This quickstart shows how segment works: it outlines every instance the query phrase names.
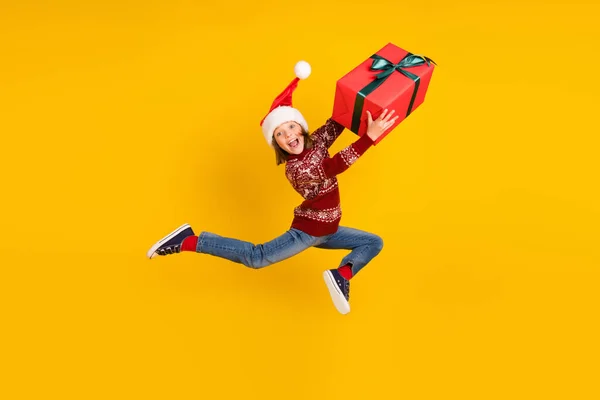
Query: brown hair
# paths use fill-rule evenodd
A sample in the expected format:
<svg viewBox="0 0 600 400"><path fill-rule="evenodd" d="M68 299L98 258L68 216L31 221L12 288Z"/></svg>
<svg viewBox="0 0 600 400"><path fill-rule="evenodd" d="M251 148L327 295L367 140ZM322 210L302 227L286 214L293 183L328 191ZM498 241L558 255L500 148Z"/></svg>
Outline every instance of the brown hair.
<svg viewBox="0 0 600 400"><path fill-rule="evenodd" d="M274 137L272 141L276 157L276 165L279 165L288 161L289 154L280 147ZM302 127L302 134L304 138L304 149L311 149L313 146L313 142L312 138L308 132Z"/></svg>

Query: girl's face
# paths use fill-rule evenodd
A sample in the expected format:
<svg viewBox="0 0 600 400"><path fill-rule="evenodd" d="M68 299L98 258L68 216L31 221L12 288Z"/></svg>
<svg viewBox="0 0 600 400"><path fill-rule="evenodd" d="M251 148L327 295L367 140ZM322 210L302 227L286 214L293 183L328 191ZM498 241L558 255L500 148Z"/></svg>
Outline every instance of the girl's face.
<svg viewBox="0 0 600 400"><path fill-rule="evenodd" d="M304 138L300 124L293 121L289 121L282 124L275 129L274 134L274 139L284 151L290 154L300 154L304 149Z"/></svg>

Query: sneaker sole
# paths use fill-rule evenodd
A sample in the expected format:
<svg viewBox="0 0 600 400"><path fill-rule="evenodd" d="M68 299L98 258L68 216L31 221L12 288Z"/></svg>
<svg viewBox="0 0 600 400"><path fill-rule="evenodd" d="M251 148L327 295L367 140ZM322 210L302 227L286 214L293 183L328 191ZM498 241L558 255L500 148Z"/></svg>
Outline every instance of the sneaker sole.
<svg viewBox="0 0 600 400"><path fill-rule="evenodd" d="M343 294L339 288L333 276L329 271L325 271L323 274L324 279L328 289L331 297L336 308L341 314L346 314L350 312L350 305L346 300Z"/></svg>
<svg viewBox="0 0 600 400"><path fill-rule="evenodd" d="M190 226L190 225L186 223L167 235L156 243L149 249L147 253L147 257L151 259L157 256L156 250L165 243L184 230L191 227Z"/></svg>

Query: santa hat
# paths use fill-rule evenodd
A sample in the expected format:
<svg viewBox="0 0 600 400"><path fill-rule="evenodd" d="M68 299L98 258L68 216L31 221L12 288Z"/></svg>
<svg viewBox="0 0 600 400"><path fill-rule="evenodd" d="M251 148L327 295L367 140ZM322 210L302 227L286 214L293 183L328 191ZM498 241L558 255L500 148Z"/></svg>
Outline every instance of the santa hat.
<svg viewBox="0 0 600 400"><path fill-rule="evenodd" d="M308 132L308 124L300 112L296 109L292 107L292 93L296 88L300 79L305 79L311 74L311 66L305 61L298 61L294 68L296 77L276 98L273 103L268 114L263 119L260 124L265 138L268 144L272 147L272 143L274 131L280 124L290 121L294 121L298 123Z"/></svg>

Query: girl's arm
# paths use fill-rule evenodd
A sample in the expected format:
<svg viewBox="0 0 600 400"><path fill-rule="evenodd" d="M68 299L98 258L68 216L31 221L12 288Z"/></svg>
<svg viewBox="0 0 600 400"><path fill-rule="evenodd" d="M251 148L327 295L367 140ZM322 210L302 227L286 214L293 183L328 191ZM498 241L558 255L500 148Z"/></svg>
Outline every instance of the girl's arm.
<svg viewBox="0 0 600 400"><path fill-rule="evenodd" d="M319 128L313 132L311 136L316 144L320 144L328 148L333 144L343 131L345 127L337 122L330 118L329 118L324 125Z"/></svg>
<svg viewBox="0 0 600 400"><path fill-rule="evenodd" d="M361 157L373 144L375 141L365 134L356 141L330 158L326 158L321 165L325 175L330 178L335 176L345 171Z"/></svg>
<svg viewBox="0 0 600 400"><path fill-rule="evenodd" d="M371 113L367 110L368 122L367 132L356 141L332 157L324 160L321 166L324 172L327 177L332 177L345 171L361 157L374 143L380 136L394 124L398 117L391 118L395 111L393 109L389 114L386 108L378 119L373 121Z"/></svg>

